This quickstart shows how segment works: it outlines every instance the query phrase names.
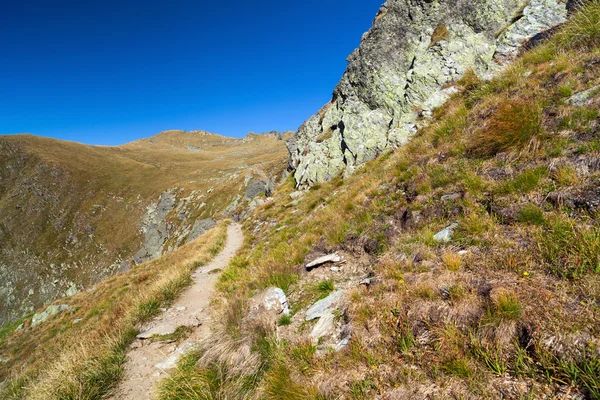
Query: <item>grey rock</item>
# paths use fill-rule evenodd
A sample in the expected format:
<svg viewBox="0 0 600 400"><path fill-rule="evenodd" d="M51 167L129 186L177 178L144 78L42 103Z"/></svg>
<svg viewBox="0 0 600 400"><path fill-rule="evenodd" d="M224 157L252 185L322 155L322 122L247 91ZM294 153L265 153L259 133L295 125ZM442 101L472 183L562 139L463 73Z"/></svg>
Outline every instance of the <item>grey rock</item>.
<svg viewBox="0 0 600 400"><path fill-rule="evenodd" d="M196 220L192 228L192 230L187 240L188 242L194 240L199 237L206 232L216 226L216 221L210 217L206 219Z"/></svg>
<svg viewBox="0 0 600 400"><path fill-rule="evenodd" d="M600 93L600 84L587 90L577 93L569 98L566 102L574 106L584 106L592 99L598 94Z"/></svg>
<svg viewBox="0 0 600 400"><path fill-rule="evenodd" d="M335 316L331 310L327 310L322 315L317 323L313 328L310 334L311 341L315 344L317 344L320 338L325 336L333 332L335 324Z"/></svg>
<svg viewBox="0 0 600 400"><path fill-rule="evenodd" d="M141 231L145 238L145 242L143 248L133 257L136 264L140 264L144 262L158 257L162 255L163 248L169 237L169 233L167 228L166 215L175 208L175 195L169 191L162 194L156 204L151 204L148 208L141 225Z"/></svg>
<svg viewBox="0 0 600 400"><path fill-rule="evenodd" d="M456 200L461 198L461 194L457 193L455 193L453 194L443 195L441 198L442 201L447 201Z"/></svg>
<svg viewBox="0 0 600 400"><path fill-rule="evenodd" d="M201 152L203 149L201 147L193 146L190 145L185 147L187 151L188 150L194 152Z"/></svg>
<svg viewBox="0 0 600 400"><path fill-rule="evenodd" d="M136 336L139 339L149 339L155 336L161 336L173 334L177 330L178 326L174 324L161 324L141 333Z"/></svg>
<svg viewBox="0 0 600 400"><path fill-rule="evenodd" d="M328 180L343 172L348 175L361 165L377 156L387 149L403 145L424 125L434 109L442 105L457 89L447 85L459 80L469 68L483 79L494 76L516 52L525 41L565 21L567 14L566 2L554 0L388 0L381 8L372 28L363 37L359 48L349 56L347 69L334 90L332 100L301 126L295 136L286 142L290 155L289 162L299 189Z"/></svg>
<svg viewBox="0 0 600 400"><path fill-rule="evenodd" d="M38 325L46 321L50 317L66 311L72 308L68 305L51 305L41 313L36 314L33 316L31 326L33 327Z"/></svg>
<svg viewBox="0 0 600 400"><path fill-rule="evenodd" d="M65 293L66 298L67 297L69 297L73 296L79 292L79 291L76 284L72 282L69 288Z"/></svg>
<svg viewBox="0 0 600 400"><path fill-rule="evenodd" d="M320 318L327 312L331 309L335 307L344 294L344 290L339 290L334 292L327 297L317 302L310 307L306 314L305 320L310 321L315 319Z"/></svg>
<svg viewBox="0 0 600 400"><path fill-rule="evenodd" d="M293 200L296 200L304 196L304 192L302 191L296 191L290 194L290 198Z"/></svg>
<svg viewBox="0 0 600 400"><path fill-rule="evenodd" d="M245 195L244 196L244 200L249 200L253 199L260 194L265 194L267 190L267 185L263 182L255 179L251 179L246 189Z"/></svg>
<svg viewBox="0 0 600 400"><path fill-rule="evenodd" d="M337 254L333 253L335 254L329 254L318 258L314 260L306 265L306 269L309 270L327 263L337 263L341 262L342 258Z"/></svg>
<svg viewBox="0 0 600 400"><path fill-rule="evenodd" d="M249 301L249 313L248 318L252 320L263 319L270 320L273 322L281 315L289 315L290 312L287 298L283 290L279 288L271 287L253 297Z"/></svg>
<svg viewBox="0 0 600 400"><path fill-rule="evenodd" d="M452 238L452 235L459 225L456 223L454 223L436 234L433 238L435 241L445 243L450 242Z"/></svg>
<svg viewBox="0 0 600 400"><path fill-rule="evenodd" d="M168 371L176 368L178 362L185 353L193 348L194 344L191 342L186 342L180 346L165 359L159 363L154 366L162 371Z"/></svg>
<svg viewBox="0 0 600 400"><path fill-rule="evenodd" d="M349 343L350 342L350 338L344 338L336 344L335 351L340 351L346 347Z"/></svg>

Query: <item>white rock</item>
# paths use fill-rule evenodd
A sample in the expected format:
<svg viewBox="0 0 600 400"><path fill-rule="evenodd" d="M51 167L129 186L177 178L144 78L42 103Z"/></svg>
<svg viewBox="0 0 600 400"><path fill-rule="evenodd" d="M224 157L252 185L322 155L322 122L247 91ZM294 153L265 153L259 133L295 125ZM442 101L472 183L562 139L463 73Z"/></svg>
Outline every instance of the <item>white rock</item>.
<svg viewBox="0 0 600 400"><path fill-rule="evenodd" d="M297 191L292 193L291 192L290 197L293 201L294 200L298 199L304 196L304 192L300 191Z"/></svg>
<svg viewBox="0 0 600 400"><path fill-rule="evenodd" d="M333 254L326 255L318 258L314 260L306 265L306 269L311 269L329 262L334 263L338 263L342 261L341 257L337 254L333 253Z"/></svg>
<svg viewBox="0 0 600 400"><path fill-rule="evenodd" d="M450 242L452 238L452 235L459 225L455 223L440 231L435 235L434 235L433 239L439 242L446 243Z"/></svg>
<svg viewBox="0 0 600 400"><path fill-rule="evenodd" d="M263 304L266 310L275 310L279 314L289 315L289 309L286 295L282 289L273 287L266 290L264 296L263 300Z"/></svg>
<svg viewBox="0 0 600 400"><path fill-rule="evenodd" d="M193 347L193 343L185 343L179 347L173 352L165 359L159 363L154 366L162 371L168 371L174 369L177 365L178 362L182 355Z"/></svg>
<svg viewBox="0 0 600 400"><path fill-rule="evenodd" d="M568 103L575 106L583 106L587 104L593 97L600 93L600 84L589 89L575 94L568 99L567 102Z"/></svg>
<svg viewBox="0 0 600 400"><path fill-rule="evenodd" d="M349 338L345 338L338 342L335 348L335 350L336 352L341 350L347 346L349 344L350 340Z"/></svg>

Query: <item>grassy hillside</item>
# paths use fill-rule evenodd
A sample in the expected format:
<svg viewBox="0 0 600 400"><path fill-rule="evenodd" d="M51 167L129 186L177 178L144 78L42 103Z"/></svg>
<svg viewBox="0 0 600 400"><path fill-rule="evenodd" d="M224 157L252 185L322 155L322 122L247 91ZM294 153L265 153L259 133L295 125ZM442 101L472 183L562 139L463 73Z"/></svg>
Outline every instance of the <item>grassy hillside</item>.
<svg viewBox="0 0 600 400"><path fill-rule="evenodd" d="M21 316L73 290L79 290L130 268L133 263L132 258L145 244L146 240L140 228L150 205L160 204L161 195L167 193L173 201L165 207L164 213L147 224L156 231L163 229L156 236L169 236L156 246L159 253L171 250L189 240L195 221L209 218L218 219L237 198L240 209L248 205L241 200L251 178L264 181L276 177L285 167L286 150L282 140L273 135L256 135L243 139L233 139L202 132L167 131L151 138L116 147L90 146L26 135L0 137L0 326Z"/></svg>
<svg viewBox="0 0 600 400"><path fill-rule="evenodd" d="M225 270L219 283L221 312L212 339L183 362L177 375L163 384L163 399L454 399L481 398L528 399L600 399L600 139L600 89L588 93L589 100L578 102L572 96L600 84L600 2L592 1L581 10L549 42L525 53L499 77L484 83L469 73L457 85L462 91L435 113L434 120L403 148L383 155L345 180L341 178L311 189L297 202L290 198L295 183L290 180L275 192L275 201L262 207L245 225L249 239L243 253ZM305 310L316 301L341 288L345 293L335 313L336 340L343 335L351 338L348 345L337 352L331 336L312 343L309 335L316 321L304 321ZM248 299L271 285L284 289L293 314L276 325L248 324ZM333 269L326 266L307 272L303 265L320 255L336 251L347 261ZM433 235L456 222L457 226L448 243L436 241Z"/></svg>
<svg viewBox="0 0 600 400"><path fill-rule="evenodd" d="M66 305L71 308L33 327L30 317L18 321L24 328L16 330L17 324L12 324L0 330L0 355L4 361L0 364L0 381L8 381L0 386L0 398L5 399L98 399L103 397L120 376L122 366L128 346L135 337L140 324L150 319L175 299L180 292L190 283L192 271L211 260L225 246L227 222L226 220L198 239L158 259L138 266L126 273L118 275L68 299L61 299L55 304Z"/></svg>

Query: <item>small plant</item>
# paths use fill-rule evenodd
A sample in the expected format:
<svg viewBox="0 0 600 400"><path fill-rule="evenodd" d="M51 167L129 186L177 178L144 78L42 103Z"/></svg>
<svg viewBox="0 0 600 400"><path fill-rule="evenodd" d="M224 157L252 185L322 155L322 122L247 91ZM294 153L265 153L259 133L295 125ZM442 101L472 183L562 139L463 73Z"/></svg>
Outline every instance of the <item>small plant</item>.
<svg viewBox="0 0 600 400"><path fill-rule="evenodd" d="M445 252L442 256L442 260L447 269L451 271L456 272L460 270L461 264L462 262L460 254L448 251L449 252Z"/></svg>
<svg viewBox="0 0 600 400"><path fill-rule="evenodd" d="M548 169L544 166L540 166L525 171L518 175L513 180L500 184L496 189L497 194L507 194L511 193L516 194L523 194L528 193L539 187L542 180L548 176Z"/></svg>
<svg viewBox="0 0 600 400"><path fill-rule="evenodd" d="M415 290L415 294L420 298L426 300L433 300L437 297L434 290L431 286L427 285L419 285Z"/></svg>
<svg viewBox="0 0 600 400"><path fill-rule="evenodd" d="M568 219L554 220L543 233L539 236L538 240L541 256L554 274L560 277L574 279L580 278L587 272L600 273L600 229L596 227L587 228L579 226L573 221Z"/></svg>
<svg viewBox="0 0 600 400"><path fill-rule="evenodd" d="M455 301L459 301L466 297L467 293L468 293L464 286L460 284L455 284L457 285L453 285L448 288L448 292L450 300Z"/></svg>
<svg viewBox="0 0 600 400"><path fill-rule="evenodd" d="M545 222L543 211L537 206L532 204L528 204L519 210L517 217L517 221L524 223L536 225L543 225Z"/></svg>
<svg viewBox="0 0 600 400"><path fill-rule="evenodd" d="M493 312L495 316L505 320L518 320L521 316L521 308L519 300L515 294L508 292L504 291L494 300L494 310Z"/></svg>
<svg viewBox="0 0 600 400"><path fill-rule="evenodd" d="M552 178L558 185L563 186L572 186L577 184L582 180L578 175L576 170L568 165L558 167L555 171L552 172Z"/></svg>
<svg viewBox="0 0 600 400"><path fill-rule="evenodd" d="M402 354L407 355L410 350L414 344L416 340L413 333L411 328L408 322L398 325L396 336L397 334L396 341L399 352Z"/></svg>
<svg viewBox="0 0 600 400"><path fill-rule="evenodd" d="M431 39L430 48L441 41L446 40L450 37L450 33L446 25L442 24L439 24L434 31L432 35Z"/></svg>
<svg viewBox="0 0 600 400"><path fill-rule="evenodd" d="M283 315L279 318L278 323L278 325L281 326L287 326L291 324L292 320L291 316L289 315Z"/></svg>
<svg viewBox="0 0 600 400"><path fill-rule="evenodd" d="M462 357L458 357L450 360L443 365L442 369L447 373L454 376L465 379L470 377L473 374L466 359Z"/></svg>

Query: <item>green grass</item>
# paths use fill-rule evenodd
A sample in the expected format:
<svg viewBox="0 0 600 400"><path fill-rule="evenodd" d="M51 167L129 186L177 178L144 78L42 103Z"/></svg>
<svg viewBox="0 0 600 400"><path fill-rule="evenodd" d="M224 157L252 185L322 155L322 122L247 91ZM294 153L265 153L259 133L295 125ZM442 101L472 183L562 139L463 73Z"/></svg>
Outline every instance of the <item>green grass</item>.
<svg viewBox="0 0 600 400"><path fill-rule="evenodd" d="M492 312L495 317L505 320L518 320L521 316L521 305L519 299L512 293L506 292L502 292L495 301Z"/></svg>
<svg viewBox="0 0 600 400"><path fill-rule="evenodd" d="M287 326L291 324L292 320L290 315L284 315L279 318L278 323L279 326Z"/></svg>
<svg viewBox="0 0 600 400"><path fill-rule="evenodd" d="M455 358L445 363L442 367L443 370L450 375L465 379L469 378L473 373L466 359L461 357L462 358Z"/></svg>
<svg viewBox="0 0 600 400"><path fill-rule="evenodd" d="M497 185L495 192L499 194L525 194L539 188L541 181L549 175L547 167L543 166L533 168L529 169L519 174L513 179L507 182L501 183Z"/></svg>
<svg viewBox="0 0 600 400"><path fill-rule="evenodd" d="M543 211L537 206L533 204L528 204L520 209L517 215L517 221L523 223L537 225L543 225L545 222Z"/></svg>
<svg viewBox="0 0 600 400"><path fill-rule="evenodd" d="M597 226L587 227L582 226L572 219L558 218L553 220L538 238L539 247L542 258L553 274L563 278L576 279L581 278L588 273L600 274L600 230Z"/></svg>

